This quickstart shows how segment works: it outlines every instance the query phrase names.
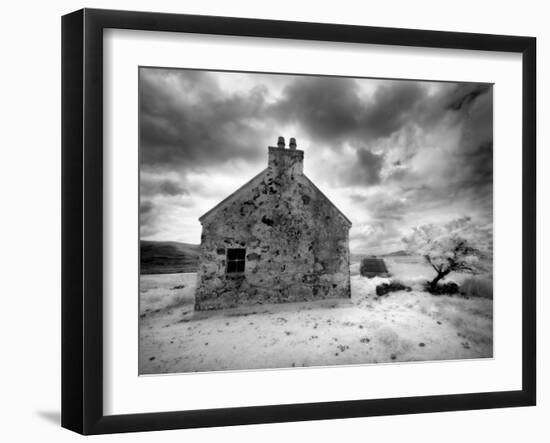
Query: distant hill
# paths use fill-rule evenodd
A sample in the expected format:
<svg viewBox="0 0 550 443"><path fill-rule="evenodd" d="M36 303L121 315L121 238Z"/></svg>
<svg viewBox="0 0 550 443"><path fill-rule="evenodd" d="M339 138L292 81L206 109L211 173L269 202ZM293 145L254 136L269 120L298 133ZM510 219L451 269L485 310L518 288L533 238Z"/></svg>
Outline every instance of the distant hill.
<svg viewBox="0 0 550 443"><path fill-rule="evenodd" d="M404 250L397 250L399 251L395 251L388 253L371 254L365 253L351 253L350 256L350 260L352 263L356 262L360 262L362 258L367 257L399 257L408 256L412 255L408 252Z"/></svg>
<svg viewBox="0 0 550 443"><path fill-rule="evenodd" d="M164 242L154 241L140 241L140 266L141 274L162 274L186 272L196 272L198 268L199 254L199 245L168 241Z"/></svg>
<svg viewBox="0 0 550 443"><path fill-rule="evenodd" d="M383 254L381 255L387 257L400 256L407 256L411 255L410 253L404 250L400 250L385 254Z"/></svg>

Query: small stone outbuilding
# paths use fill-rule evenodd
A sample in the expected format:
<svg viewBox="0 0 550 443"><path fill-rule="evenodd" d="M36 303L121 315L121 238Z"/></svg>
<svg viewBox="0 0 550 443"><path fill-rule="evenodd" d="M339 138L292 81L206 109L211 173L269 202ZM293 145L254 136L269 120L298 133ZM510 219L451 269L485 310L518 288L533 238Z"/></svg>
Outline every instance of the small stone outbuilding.
<svg viewBox="0 0 550 443"><path fill-rule="evenodd" d="M360 265L360 275L365 277L372 278L377 276L382 277L388 277L389 273L384 260L382 258L372 257L366 257L361 260Z"/></svg>
<svg viewBox="0 0 550 443"><path fill-rule="evenodd" d="M304 151L297 149L295 139L290 138L290 149L286 149L283 137L279 137L278 147L268 147L268 167L201 217L202 230L195 310L219 309L255 304L306 301L333 298L350 298L349 239L350 220L303 174Z"/></svg>

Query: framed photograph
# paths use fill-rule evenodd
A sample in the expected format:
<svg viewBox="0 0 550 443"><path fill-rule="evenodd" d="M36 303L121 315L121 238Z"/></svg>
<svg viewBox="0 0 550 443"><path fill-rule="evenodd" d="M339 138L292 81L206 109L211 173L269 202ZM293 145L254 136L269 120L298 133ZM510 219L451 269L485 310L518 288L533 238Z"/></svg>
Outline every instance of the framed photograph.
<svg viewBox="0 0 550 443"><path fill-rule="evenodd" d="M95 434L535 405L536 399L536 231L535 78L536 42L534 38L235 18L83 9L62 18L62 284L62 426L83 434Z"/></svg>

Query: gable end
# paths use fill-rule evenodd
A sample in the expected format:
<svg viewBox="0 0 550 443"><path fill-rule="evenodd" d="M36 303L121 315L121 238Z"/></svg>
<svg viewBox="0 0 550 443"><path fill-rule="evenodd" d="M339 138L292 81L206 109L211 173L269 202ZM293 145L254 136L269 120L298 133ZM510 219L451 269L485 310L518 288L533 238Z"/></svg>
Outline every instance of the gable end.
<svg viewBox="0 0 550 443"><path fill-rule="evenodd" d="M199 222L203 223L207 218L216 213L228 204L233 201L248 189L256 184L256 182L260 182L263 175L267 173L268 169L266 168L227 197L201 216L199 218Z"/></svg>
<svg viewBox="0 0 550 443"><path fill-rule="evenodd" d="M350 227L351 229L352 223L336 205L307 177L304 173L303 177L310 186L335 210L344 222L348 227L349 229Z"/></svg>

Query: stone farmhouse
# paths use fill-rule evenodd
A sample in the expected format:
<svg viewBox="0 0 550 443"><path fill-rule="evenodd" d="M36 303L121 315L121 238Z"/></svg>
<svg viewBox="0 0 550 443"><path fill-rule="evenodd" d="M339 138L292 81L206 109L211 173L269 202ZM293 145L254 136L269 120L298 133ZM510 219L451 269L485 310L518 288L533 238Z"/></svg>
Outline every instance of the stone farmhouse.
<svg viewBox="0 0 550 443"><path fill-rule="evenodd" d="M199 218L202 229L197 288L195 302L195 310L221 309L256 304L307 301L331 298L350 298L349 237L350 221L303 173L304 152L297 149L296 140L291 137L288 150L283 137L279 137L277 147L268 147L268 167Z"/></svg>

